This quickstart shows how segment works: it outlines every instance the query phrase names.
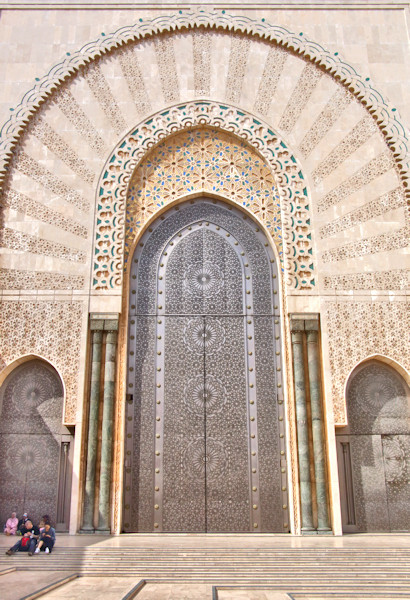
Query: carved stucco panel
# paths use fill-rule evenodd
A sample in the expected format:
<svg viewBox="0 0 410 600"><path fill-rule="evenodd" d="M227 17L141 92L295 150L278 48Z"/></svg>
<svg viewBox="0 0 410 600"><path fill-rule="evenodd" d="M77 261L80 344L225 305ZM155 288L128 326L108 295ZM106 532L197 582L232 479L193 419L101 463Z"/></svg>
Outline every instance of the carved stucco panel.
<svg viewBox="0 0 410 600"><path fill-rule="evenodd" d="M330 369L331 388L335 424L340 425L346 424L345 386L350 373L358 363L374 355L381 355L389 357L408 369L410 365L410 350L407 337L404 333L409 331L410 319L409 303L402 301L387 302L383 301L340 301L338 302L325 302L323 314L322 335L327 337L327 343L329 351L328 361Z"/></svg>
<svg viewBox="0 0 410 600"><path fill-rule="evenodd" d="M314 290L316 285L308 190L300 165L283 140L264 123L236 108L207 101L200 101L177 106L157 114L152 118L142 123L119 143L108 159L98 186L96 233L94 252L93 288L97 290L121 290L124 264L124 237L128 244L131 232L134 237L139 228L166 205L187 195L210 192L245 206L267 229L281 254L283 244L283 266L286 284L292 289L305 292ZM173 166L167 143L155 157L156 164L149 165L149 151L167 137L179 131L189 131L198 127L212 127L215 144L221 145L220 151L199 165L197 178L191 181L182 170L173 169L165 174L165 166ZM227 150L223 150L231 135L230 145L239 147L241 152L248 153L254 169L252 175L264 179L267 184L263 187L258 183L257 193L253 195L242 170L231 176L232 187L226 190L222 181L232 171ZM132 209L141 193L130 182L134 172L143 161L147 161L146 170L164 170L163 179L159 178L152 184L151 197L146 207L147 196L142 192L140 208ZM260 200L261 195L266 195L267 215L271 215L272 219L264 217ZM128 223L128 204L132 212L137 210L139 220ZM142 208L148 208L145 218ZM280 228L273 218L279 222L280 215ZM201 167L207 171L199 173ZM218 129L221 133L218 141Z"/></svg>
<svg viewBox="0 0 410 600"><path fill-rule="evenodd" d="M56 368L62 379L65 387L65 400L64 423L69 424L75 424L77 402L81 391L79 387L80 357L82 341L82 324L85 307L83 303L79 301L68 302L58 301L14 301L8 300L2 302L0 314L0 329L2 333L0 371L12 362L26 355L36 355L48 361Z"/></svg>

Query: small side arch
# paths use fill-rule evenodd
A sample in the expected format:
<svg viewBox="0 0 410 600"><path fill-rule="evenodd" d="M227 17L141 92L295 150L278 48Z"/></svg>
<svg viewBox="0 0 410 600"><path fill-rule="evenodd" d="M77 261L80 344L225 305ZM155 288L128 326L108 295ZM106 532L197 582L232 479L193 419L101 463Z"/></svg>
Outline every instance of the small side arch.
<svg viewBox="0 0 410 600"><path fill-rule="evenodd" d="M369 361L378 361L387 365L393 368L402 377L410 388L410 374L408 370L402 365L397 361L385 355L379 354L372 354L362 360L357 362L351 370L348 375L345 382L344 391L344 398L347 407L347 394L349 385L356 372L367 366Z"/></svg>
<svg viewBox="0 0 410 600"><path fill-rule="evenodd" d="M386 356L374 354L359 362L352 370L347 379L345 389L347 413L347 426L336 429L336 439L338 455L342 519L344 532L408 532L410 517L408 499L408 488L410 449L410 388L408 384L409 379L407 371L395 361Z"/></svg>
<svg viewBox="0 0 410 600"><path fill-rule="evenodd" d="M20 357L14 360L5 367L0 373L0 388L10 373L20 365L31 360L38 360L42 361L54 369L60 378L64 393L64 400L66 395L66 390L64 380L62 375L57 367L48 359L40 355L34 354L27 354Z"/></svg>
<svg viewBox="0 0 410 600"><path fill-rule="evenodd" d="M0 402L0 479L2 483L0 491L0 520L5 521L11 511L15 510L20 518L25 510L34 523L38 523L43 514L49 515L51 522L61 530L67 530L69 510L73 440L72 432L63 425L65 389L63 379L57 369L47 360L40 356L30 354L17 358L1 372Z"/></svg>

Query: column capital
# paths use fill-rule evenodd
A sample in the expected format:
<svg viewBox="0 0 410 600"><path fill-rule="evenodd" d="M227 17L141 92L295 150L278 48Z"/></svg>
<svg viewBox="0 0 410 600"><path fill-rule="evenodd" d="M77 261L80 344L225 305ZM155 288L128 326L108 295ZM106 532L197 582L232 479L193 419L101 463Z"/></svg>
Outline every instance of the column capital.
<svg viewBox="0 0 410 600"><path fill-rule="evenodd" d="M119 313L90 313L90 329L93 330L97 330L97 329L111 332L118 331L119 327Z"/></svg>
<svg viewBox="0 0 410 600"><path fill-rule="evenodd" d="M294 318L294 316L290 314L290 329L292 334L300 333L304 331L304 323L303 319L298 318Z"/></svg>
<svg viewBox="0 0 410 600"><path fill-rule="evenodd" d="M318 329L309 329L311 330L306 330L306 333L307 343L317 343L318 341Z"/></svg>
<svg viewBox="0 0 410 600"><path fill-rule="evenodd" d="M103 330L99 328L97 329L91 329L92 333L92 344L100 344L102 343L103 335Z"/></svg>
<svg viewBox="0 0 410 600"><path fill-rule="evenodd" d="M104 321L104 330L110 333L117 332L119 324L118 319L117 320L111 319Z"/></svg>
<svg viewBox="0 0 410 600"><path fill-rule="evenodd" d="M90 330L93 331L103 331L104 329L104 320L101 319L91 318L90 323Z"/></svg>
<svg viewBox="0 0 410 600"><path fill-rule="evenodd" d="M312 315L308 317L310 318L305 319L305 331L309 333L314 332L318 333L319 329L319 315Z"/></svg>

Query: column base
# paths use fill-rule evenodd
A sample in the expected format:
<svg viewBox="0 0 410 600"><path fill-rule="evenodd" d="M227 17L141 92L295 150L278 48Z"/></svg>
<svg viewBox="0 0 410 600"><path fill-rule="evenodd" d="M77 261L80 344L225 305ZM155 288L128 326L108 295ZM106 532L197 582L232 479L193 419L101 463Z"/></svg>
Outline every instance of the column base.
<svg viewBox="0 0 410 600"><path fill-rule="evenodd" d="M320 535L325 535L332 534L333 536L333 532L331 528L329 527L321 527L317 529L317 533Z"/></svg>
<svg viewBox="0 0 410 600"><path fill-rule="evenodd" d="M304 535L317 535L317 530L313 527L302 527L301 530L301 534Z"/></svg>
<svg viewBox="0 0 410 600"><path fill-rule="evenodd" d="M99 528L95 529L95 534L98 535L109 535L111 534L111 530L107 528L108 529L102 528Z"/></svg>
<svg viewBox="0 0 410 600"><path fill-rule="evenodd" d="M91 528L83 527L77 532L80 534L91 534L95 533L95 528Z"/></svg>

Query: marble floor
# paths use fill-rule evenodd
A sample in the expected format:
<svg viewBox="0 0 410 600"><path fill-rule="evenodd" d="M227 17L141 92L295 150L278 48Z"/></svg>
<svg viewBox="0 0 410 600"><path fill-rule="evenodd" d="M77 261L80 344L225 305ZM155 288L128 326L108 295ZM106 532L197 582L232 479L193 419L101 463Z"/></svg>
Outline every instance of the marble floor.
<svg viewBox="0 0 410 600"><path fill-rule="evenodd" d="M38 597L48 600L104 599L109 600L250 600L369 600L410 599L410 534L291 537L285 535L151 534L126 534L118 536L72 535L59 534L53 554L28 557L25 552L6 557L5 551L11 544L10 538L0 536L0 600L29 600Z"/></svg>

